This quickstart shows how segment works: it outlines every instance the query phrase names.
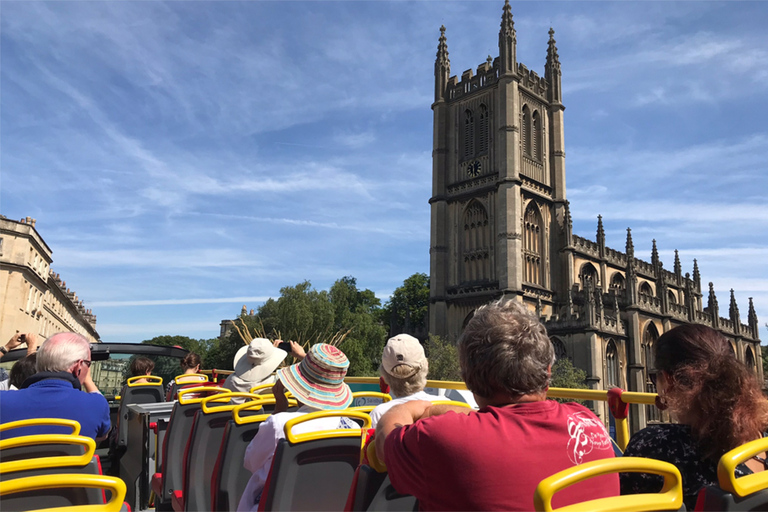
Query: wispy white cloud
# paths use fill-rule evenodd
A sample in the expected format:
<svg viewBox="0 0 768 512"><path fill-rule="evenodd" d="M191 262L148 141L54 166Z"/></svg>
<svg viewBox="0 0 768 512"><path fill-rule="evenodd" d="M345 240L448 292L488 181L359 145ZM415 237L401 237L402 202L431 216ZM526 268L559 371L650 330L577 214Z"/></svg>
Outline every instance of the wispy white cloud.
<svg viewBox="0 0 768 512"><path fill-rule="evenodd" d="M159 299L143 300L121 301L98 301L90 303L90 307L108 308L112 307L161 306L187 305L204 304L224 304L264 302L270 298L265 296L260 297L256 297L237 297L215 298L176 299Z"/></svg>

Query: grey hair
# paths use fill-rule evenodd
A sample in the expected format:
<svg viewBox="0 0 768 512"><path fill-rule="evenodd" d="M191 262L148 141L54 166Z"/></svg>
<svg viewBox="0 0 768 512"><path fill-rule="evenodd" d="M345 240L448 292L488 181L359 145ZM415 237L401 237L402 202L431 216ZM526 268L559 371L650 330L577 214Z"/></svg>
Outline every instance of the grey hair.
<svg viewBox="0 0 768 512"><path fill-rule="evenodd" d="M90 359L90 343L86 337L76 333L65 332L52 335L42 344L37 352L37 361L36 366L38 372L46 371L53 372L67 371L75 362L82 359L86 360Z"/></svg>
<svg viewBox="0 0 768 512"><path fill-rule="evenodd" d="M499 393L514 397L544 392L549 385L550 375L549 368L555 361L554 349L543 324L518 301L502 299L479 308L462 333L458 342L461 375L469 390L482 398L490 398Z"/></svg>
<svg viewBox="0 0 768 512"><path fill-rule="evenodd" d="M381 366L379 366L379 372L384 381L390 386L392 395L397 398L412 395L423 390L426 386L428 370L428 362L425 358L419 366L417 372L409 377L403 378L399 377L397 374L401 369L404 374L410 373L413 367L406 364L400 364L393 369L394 374L390 374Z"/></svg>

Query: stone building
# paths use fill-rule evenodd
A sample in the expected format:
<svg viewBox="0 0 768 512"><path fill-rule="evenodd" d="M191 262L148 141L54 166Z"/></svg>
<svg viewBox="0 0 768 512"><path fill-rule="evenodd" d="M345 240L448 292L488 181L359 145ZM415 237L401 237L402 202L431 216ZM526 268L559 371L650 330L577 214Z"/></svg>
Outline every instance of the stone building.
<svg viewBox="0 0 768 512"><path fill-rule="evenodd" d="M51 270L52 252L35 228L36 220L28 217L16 222L0 215L0 339L4 344L16 331L36 333L40 341L57 332L67 331L80 333L94 343L100 340L95 327L96 317L66 285L59 275Z"/></svg>
<svg viewBox="0 0 768 512"><path fill-rule="evenodd" d="M571 358L575 365L587 371L590 386L599 390L617 386L634 391L655 391L652 381L654 370L651 347L660 334L682 323L693 322L712 326L730 340L734 354L763 379L757 316L750 298L746 325L742 323L732 289L727 318L722 318L712 283L702 291L701 277L695 259L691 275L683 272L677 252L671 272L663 267L654 241L650 263L636 257L629 228L623 252L607 247L600 216L595 241L574 235L565 188L565 160L561 68L552 28L550 32L543 77L516 60L516 32L508 0L503 7L499 37L499 56L463 72L460 78L451 75L445 28L441 27L435 69L435 100L433 104L433 183L431 207L430 280L430 332L455 340L478 306L502 297L520 300L544 319L558 356ZM659 419L656 408L635 406L631 412L633 430ZM606 410L598 405L598 412L605 418Z"/></svg>

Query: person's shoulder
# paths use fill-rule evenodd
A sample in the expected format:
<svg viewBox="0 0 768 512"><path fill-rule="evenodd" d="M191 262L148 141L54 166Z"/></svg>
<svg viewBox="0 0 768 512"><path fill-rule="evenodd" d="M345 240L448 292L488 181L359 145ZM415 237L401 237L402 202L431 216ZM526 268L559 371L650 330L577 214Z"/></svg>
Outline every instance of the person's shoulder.
<svg viewBox="0 0 768 512"><path fill-rule="evenodd" d="M671 451L678 451L678 447L690 445L693 441L690 432L690 428L685 425L675 424L659 424L655 425L651 425L634 434L631 438L625 451L625 455L653 455L660 456L667 454Z"/></svg>

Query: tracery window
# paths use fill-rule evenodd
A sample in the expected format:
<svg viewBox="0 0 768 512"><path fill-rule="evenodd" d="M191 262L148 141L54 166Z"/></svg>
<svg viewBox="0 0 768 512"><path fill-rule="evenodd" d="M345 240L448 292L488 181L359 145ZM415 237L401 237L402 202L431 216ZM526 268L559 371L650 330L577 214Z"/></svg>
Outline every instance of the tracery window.
<svg viewBox="0 0 768 512"><path fill-rule="evenodd" d="M475 129L474 116L471 110L467 109L464 114L463 131L463 155L465 160L475 156Z"/></svg>
<svg viewBox="0 0 768 512"><path fill-rule="evenodd" d="M653 348L654 344L659 337L658 330L653 322L649 322L643 334L643 338L641 346L642 349L646 392L653 393L657 392L656 383L656 379L655 360L653 354ZM661 421L660 410L654 405L647 405L646 412L648 421Z"/></svg>
<svg viewBox="0 0 768 512"><path fill-rule="evenodd" d="M605 389L609 389L613 387L620 387L620 380L618 352L616 345L613 340L609 340L606 349L606 370Z"/></svg>
<svg viewBox="0 0 768 512"><path fill-rule="evenodd" d="M611 281L610 288L615 289L618 291L623 291L626 287L626 283L624 278L622 274L617 272L612 275Z"/></svg>
<svg viewBox="0 0 768 512"><path fill-rule="evenodd" d="M541 147L542 149L541 132L542 132L541 125L541 120L538 111L535 109L532 115L531 128L531 150L530 154L532 158L538 161L542 161L542 154Z"/></svg>
<svg viewBox="0 0 768 512"><path fill-rule="evenodd" d="M640 287L639 289L639 293L645 295L652 296L654 295L653 291L651 287L647 282L643 282Z"/></svg>
<svg viewBox="0 0 768 512"><path fill-rule="evenodd" d="M487 107L482 103L479 108L479 121L477 143L477 154L483 154L487 152L489 147L489 112Z"/></svg>
<svg viewBox="0 0 768 512"><path fill-rule="evenodd" d="M524 105L522 111L522 142L523 154L528 157L532 157L531 117L530 110L527 105Z"/></svg>
<svg viewBox="0 0 768 512"><path fill-rule="evenodd" d="M751 347L747 347L745 353L745 363L748 368L753 372L757 369L756 368L755 358L752 350Z"/></svg>
<svg viewBox="0 0 768 512"><path fill-rule="evenodd" d="M599 280L597 271L594 266L590 263L585 263L582 267L580 275L582 287L585 290L588 286L588 282L592 284L593 288L597 288L599 285Z"/></svg>
<svg viewBox="0 0 768 512"><path fill-rule="evenodd" d="M552 337L551 340L554 349L556 360L560 360L566 358L567 356L566 350L563 341L556 337Z"/></svg>
<svg viewBox="0 0 768 512"><path fill-rule="evenodd" d="M672 290L668 290L668 295L667 293L668 298L668 302L671 304L677 304L677 295Z"/></svg>
<svg viewBox="0 0 768 512"><path fill-rule="evenodd" d="M479 201L473 199L465 210L463 220L463 238L462 242L463 262L463 283L490 279L490 237L487 211Z"/></svg>
<svg viewBox="0 0 768 512"><path fill-rule="evenodd" d="M526 209L524 217L524 257L525 261L524 276L526 282L542 285L542 280L541 263L543 251L543 225L540 213L534 202L531 202Z"/></svg>

